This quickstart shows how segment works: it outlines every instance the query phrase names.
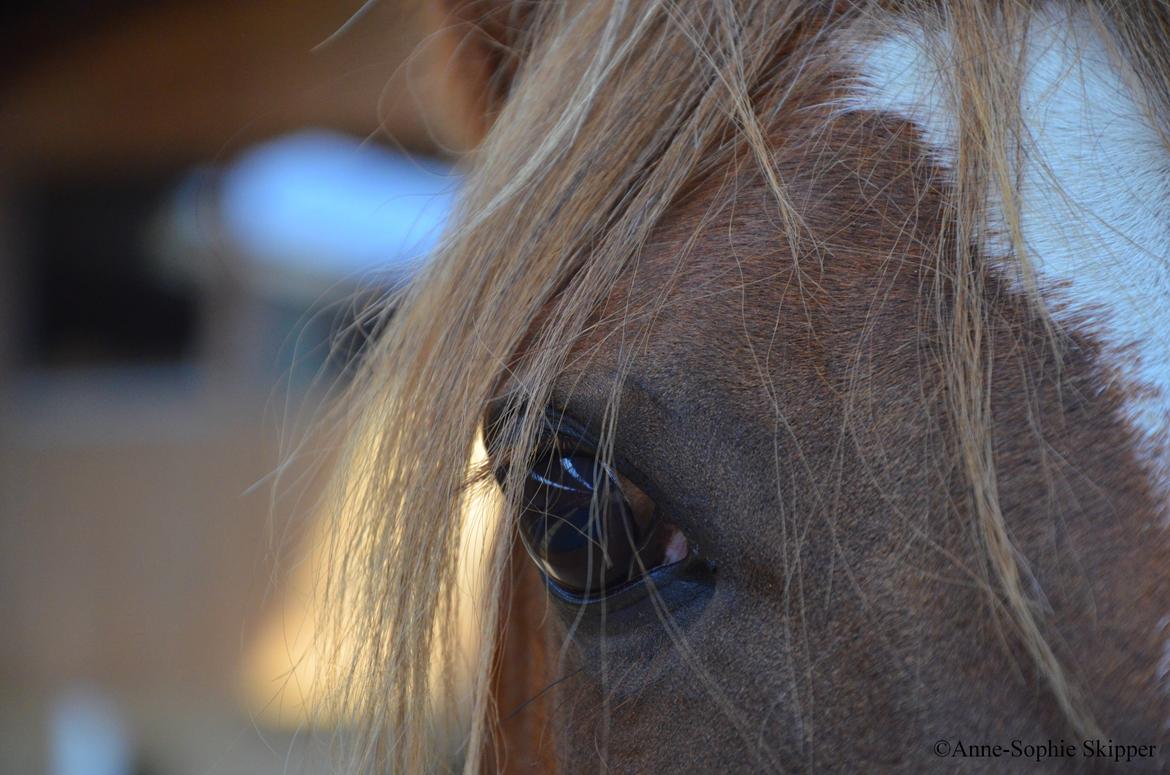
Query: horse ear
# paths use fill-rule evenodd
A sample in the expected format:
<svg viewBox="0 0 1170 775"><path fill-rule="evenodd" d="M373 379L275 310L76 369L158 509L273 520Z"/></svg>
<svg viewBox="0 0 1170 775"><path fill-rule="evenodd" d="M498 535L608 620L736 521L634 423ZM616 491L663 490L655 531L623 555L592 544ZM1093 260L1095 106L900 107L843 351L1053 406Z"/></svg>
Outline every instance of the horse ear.
<svg viewBox="0 0 1170 775"><path fill-rule="evenodd" d="M464 124L461 131L470 145L476 144L490 126L507 97L520 62L520 52L526 47L529 28L533 15L533 3L514 0L436 0L435 12L440 26L439 43L443 48L443 86L451 94L460 114L456 119Z"/></svg>

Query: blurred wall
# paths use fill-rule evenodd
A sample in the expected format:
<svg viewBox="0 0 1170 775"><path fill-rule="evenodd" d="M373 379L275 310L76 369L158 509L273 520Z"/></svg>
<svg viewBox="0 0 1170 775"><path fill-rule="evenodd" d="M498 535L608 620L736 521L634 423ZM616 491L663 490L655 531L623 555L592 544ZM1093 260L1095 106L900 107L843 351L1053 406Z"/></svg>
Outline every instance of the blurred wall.
<svg viewBox="0 0 1170 775"><path fill-rule="evenodd" d="M380 1L361 12L362 2L237 0L28 4L1 23L7 68L0 82L0 772L148 772L155 773L316 771L321 759L300 744L295 729L269 728L240 692L243 655L280 593L279 573L302 539L328 450L307 443L291 458L292 442L325 402L324 389L337 377L322 350L347 325L344 299L321 292L329 310L260 294L239 267L244 258L225 240L216 210L217 174L253 145L303 128L326 129L420 156L450 156L468 143L456 103L434 85L448 75L449 48L432 41L439 16L416 3ZM66 742L102 736L122 740L125 768L80 770L67 766ZM195 226L195 241L160 238L178 188L192 180L209 181L186 214ZM272 473L284 465L284 488L274 493ZM172 272L178 243L187 274Z"/></svg>
<svg viewBox="0 0 1170 775"><path fill-rule="evenodd" d="M455 107L431 86L447 55L439 46L419 46L440 22L431 4L417 0L381 0L363 10L363 2L244 0L171 0L129 4L129 9L99 15L82 28L54 18L52 6L14 30L39 29L42 39L55 23L66 33L63 39L50 38L34 49L12 44L27 55L0 80L0 159L11 168L31 174L76 176L97 169L131 170L225 158L258 140L304 126L327 126L425 153L466 143L458 124L448 119Z"/></svg>

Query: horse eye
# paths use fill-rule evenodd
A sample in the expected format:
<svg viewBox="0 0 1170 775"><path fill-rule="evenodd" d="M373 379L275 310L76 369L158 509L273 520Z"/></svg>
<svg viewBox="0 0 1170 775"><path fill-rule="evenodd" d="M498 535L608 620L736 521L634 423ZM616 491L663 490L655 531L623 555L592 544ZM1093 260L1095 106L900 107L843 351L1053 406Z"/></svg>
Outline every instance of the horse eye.
<svg viewBox="0 0 1170 775"><path fill-rule="evenodd" d="M590 598L600 597L637 580L654 569L686 559L689 545L680 530L660 519L654 502L639 488L622 475L600 464L592 452L579 450L554 440L535 458L526 475L519 526L520 535L530 555L550 580L574 595ZM597 505L591 508L596 493Z"/></svg>

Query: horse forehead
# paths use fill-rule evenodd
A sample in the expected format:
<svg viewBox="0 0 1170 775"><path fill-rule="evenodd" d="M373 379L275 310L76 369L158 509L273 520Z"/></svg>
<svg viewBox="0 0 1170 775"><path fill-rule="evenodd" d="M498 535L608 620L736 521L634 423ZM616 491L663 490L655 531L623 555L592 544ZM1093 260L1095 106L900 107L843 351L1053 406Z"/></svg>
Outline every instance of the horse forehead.
<svg viewBox="0 0 1170 775"><path fill-rule="evenodd" d="M1016 170L1020 186L1020 228L1040 291L1055 322L1068 331L1086 333L1101 345L1103 361L1127 387L1126 420L1140 435L1143 460L1170 493L1170 459L1165 450L1170 431L1170 338L1163 335L1170 325L1170 154L1134 85L1136 81L1088 18L1071 11L1045 10L1030 30L1021 96L1027 144ZM672 351L716 352L734 348L753 327L811 327L827 309L840 325L853 309L868 317L874 290L869 279L896 248L903 260L913 249L895 244L907 221L863 210L880 197L854 196L847 202L820 195L843 187L828 179L835 175L862 177L849 163L821 169L826 178L812 181L812 223L825 212L866 232L854 253L832 250L831 262L810 286L789 271L795 268L775 221L767 217L767 192L757 185L739 193L733 223L716 217L682 262L677 257L711 202L701 199L672 213L626 283L617 286L602 319L621 321L635 296L652 305L669 293L674 314L654 314L657 350L668 358ZM818 146L829 155L857 149L859 136L849 114L886 115L909 123L932 160L945 170L955 158L956 111L948 104L944 73L921 29L904 25L850 43L857 50L848 63L857 76L840 105L845 108L830 125L847 126L839 142L830 137ZM982 236L981 251L1004 287L1022 293L1024 283L1008 239L995 190L988 192L990 226ZM617 349L610 325L593 328L577 345L577 349ZM896 185L917 185L905 176L883 181L882 205L897 201ZM818 300L819 284L836 285ZM906 197L916 208L923 200L910 191ZM792 315L778 314L790 298ZM883 152L897 157L883 138Z"/></svg>
<svg viewBox="0 0 1170 775"><path fill-rule="evenodd" d="M1084 10L1053 5L1034 12L1023 53L1020 104L1023 135L1021 152L1009 161L1018 190L1018 232L1034 275L1026 277L1007 225L1002 199L995 187L986 191L987 223L978 247L997 283L1021 299L1033 280L1051 320L1074 341L1092 342L1097 371L1095 399L1110 394L1121 396L1108 412L1125 428L1123 445L1094 460L1081 449L1070 450L1074 464L1096 481L1115 482L1103 467L1132 470L1149 497L1133 501L1141 507L1124 521L1124 530L1147 535L1146 545L1127 550L1126 562L1148 580L1165 578L1165 529L1170 511L1170 336L1170 154L1134 72ZM851 62L858 76L845 102L845 109L895 115L911 122L929 153L944 167L952 167L957 155L958 111L948 95L945 65L936 58L937 52L954 50L946 39L930 41L923 29L902 23L866 39ZM1164 585L1161 592L1127 601L1125 624L1134 639L1162 650L1149 685L1163 698L1170 684L1170 616L1158 616L1156 609L1165 610ZM1104 543L1114 526L1098 518L1090 523ZM1123 487L1111 507L1125 506Z"/></svg>
<svg viewBox="0 0 1170 775"><path fill-rule="evenodd" d="M727 174L735 174L734 197L718 199L727 192L716 185L669 211L636 262L615 285L594 326L573 344L575 353L590 353L592 358L570 359L576 372L616 359L629 343L620 330L648 333L639 366L667 370L682 390L700 381L715 381L724 389L760 387L761 367L798 385L811 376L822 388L828 364L855 360L859 346L881 358L887 369L896 364L917 369L892 353L920 337L925 267L934 261L927 249L939 227L943 203L936 193L922 194L939 171L926 160L915 175L905 175L904 160L913 155L915 142L905 122L860 115L827 119L829 111L800 111L776 130L782 137L820 132L818 161L812 164L802 142L780 150L776 160L793 174L786 181L799 203L806 238L796 249L817 247L796 257L780 220L774 193L750 165L738 170L730 160ZM816 106L827 100L827 91L807 97ZM754 396L772 407L766 390ZM874 335L883 324L889 328L885 339ZM714 367L700 374L693 368ZM740 391L738 401L750 400Z"/></svg>
<svg viewBox="0 0 1170 775"><path fill-rule="evenodd" d="M1170 336L1170 208L1170 158L1165 139L1150 119L1150 107L1140 91L1138 78L1086 13L1053 5L1035 12L1024 53L1021 109L1024 134L1021 158L1011 159L1019 188L1019 227L1037 287L1053 320L1067 332L1088 334L1101 345L1103 362L1126 387L1125 419L1141 438L1139 452L1170 505ZM875 36L859 46L853 64L860 77L846 102L848 108L899 115L913 123L933 155L944 165L952 165L956 153L957 113L944 87L943 65L934 58L922 29L904 25L895 31ZM1012 246L998 190L987 191L989 224L981 240L980 250L1005 287L1022 294L1026 282Z"/></svg>

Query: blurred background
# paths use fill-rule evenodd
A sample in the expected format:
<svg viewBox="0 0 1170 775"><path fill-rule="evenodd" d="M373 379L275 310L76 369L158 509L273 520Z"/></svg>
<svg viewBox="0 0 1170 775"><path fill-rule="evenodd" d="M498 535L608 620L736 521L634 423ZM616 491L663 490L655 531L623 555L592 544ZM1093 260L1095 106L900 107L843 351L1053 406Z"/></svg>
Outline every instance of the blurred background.
<svg viewBox="0 0 1170 775"><path fill-rule="evenodd" d="M297 558L310 548L311 512L329 450L303 435L344 376L344 363L366 333L356 323L362 306L404 279L432 246L459 182L450 165L467 141L457 105L445 98L451 48L437 44L438 14L401 0L41 0L6 4L0 12L0 773L82 775L317 772L324 770L328 734L315 734L304 699L287 697L288 659L299 632Z"/></svg>

